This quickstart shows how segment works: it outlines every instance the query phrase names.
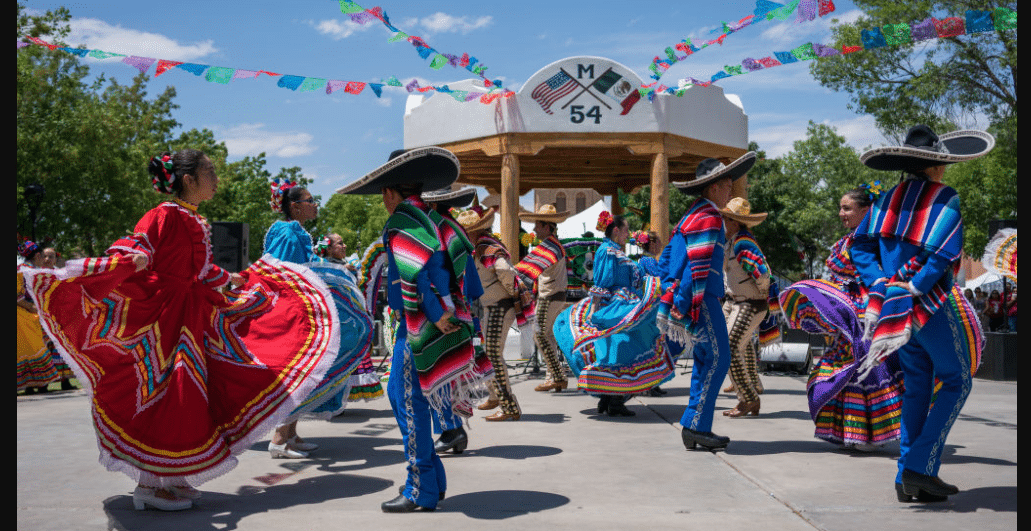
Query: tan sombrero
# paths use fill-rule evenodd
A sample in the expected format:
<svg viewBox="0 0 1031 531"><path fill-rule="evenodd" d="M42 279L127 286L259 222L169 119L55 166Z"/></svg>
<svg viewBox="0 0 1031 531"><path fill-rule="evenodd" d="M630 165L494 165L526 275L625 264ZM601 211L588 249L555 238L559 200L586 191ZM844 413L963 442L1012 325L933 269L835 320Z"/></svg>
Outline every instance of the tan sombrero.
<svg viewBox="0 0 1031 531"><path fill-rule="evenodd" d="M431 146L406 150L396 150L392 152L387 162L356 181L337 190L336 193L343 194L360 195L379 194L384 187L410 183L422 183L423 189L434 190L450 185L459 177L460 167L458 158L451 152L443 148Z"/></svg>
<svg viewBox="0 0 1031 531"><path fill-rule="evenodd" d="M750 203L745 199L740 197L736 197L731 199L724 208L720 209L721 215L725 217L738 222L748 227L753 227L763 222L767 218L768 213L751 214L750 209Z"/></svg>
<svg viewBox="0 0 1031 531"><path fill-rule="evenodd" d="M540 221L554 223L560 223L566 220L571 215L569 211L558 212L555 206L551 204L546 204L538 207L537 212L532 212L521 208L517 215L521 221L532 222Z"/></svg>
<svg viewBox="0 0 1031 531"><path fill-rule="evenodd" d="M456 221L465 229L467 233L471 233L484 230L488 230L492 227L497 209L492 207L480 214L471 209L462 212L457 216Z"/></svg>
<svg viewBox="0 0 1031 531"><path fill-rule="evenodd" d="M707 158L700 162L692 179L685 182L672 182L671 184L685 194L693 195L701 193L706 186L725 177L735 180L747 174L756 162L757 156L754 151L750 151L728 164L724 164L715 158Z"/></svg>

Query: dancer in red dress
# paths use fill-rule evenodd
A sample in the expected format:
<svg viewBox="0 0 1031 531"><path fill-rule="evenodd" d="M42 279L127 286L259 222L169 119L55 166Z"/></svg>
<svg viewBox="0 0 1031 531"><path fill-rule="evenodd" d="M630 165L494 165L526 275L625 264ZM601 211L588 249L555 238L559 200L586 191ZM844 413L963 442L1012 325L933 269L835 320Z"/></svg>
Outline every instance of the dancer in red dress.
<svg viewBox="0 0 1031 531"><path fill-rule="evenodd" d="M150 506L167 511L189 508L200 493L193 488L234 468L237 455L261 438L303 401L323 376L337 349L339 322L328 289L309 269L265 258L234 275L212 263L209 226L196 205L215 196L218 180L211 162L200 150L182 150L173 155L166 153L152 159L149 169L156 189L176 196L146 213L131 234L113 243L105 257L70 260L63 269L25 269L24 273L44 327L89 394L102 464L110 470L124 472L139 483L132 497L137 510Z"/></svg>

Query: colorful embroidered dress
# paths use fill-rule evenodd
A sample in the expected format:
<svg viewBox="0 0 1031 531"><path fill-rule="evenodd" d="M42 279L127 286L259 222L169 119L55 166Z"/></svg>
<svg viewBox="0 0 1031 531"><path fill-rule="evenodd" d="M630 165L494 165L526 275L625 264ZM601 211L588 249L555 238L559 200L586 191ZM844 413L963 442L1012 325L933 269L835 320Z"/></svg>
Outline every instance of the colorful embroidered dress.
<svg viewBox="0 0 1031 531"><path fill-rule="evenodd" d="M17 349L17 390L46 386L50 383L58 381L61 377L54 362L54 357L48 347L38 316L22 306L17 306L17 327L16 331ZM17 295L19 300L32 300L26 297L21 265L17 273Z"/></svg>
<svg viewBox="0 0 1031 531"><path fill-rule="evenodd" d="M103 465L150 486L197 485L233 469L236 454L248 449L303 401L325 374L338 347L339 322L326 286L311 272L266 256L239 274L247 280L243 286L223 292L231 274L212 263L209 226L190 204L178 202L165 202L145 214L132 233L111 245L108 257L70 260L64 268L27 270L26 281L40 311L41 322L91 398L92 412ZM127 253L142 253L149 258L148 267L138 273Z"/></svg>
<svg viewBox="0 0 1031 531"><path fill-rule="evenodd" d="M320 418L328 419L342 412L346 405L346 398L350 395L351 377L358 365L371 349L373 325L360 292L345 267L315 258L310 234L296 221L278 221L269 228L264 243L264 253L283 261L302 264L316 274L327 286L332 296L340 324L340 338L336 359L312 394L305 400L291 416L290 421L307 414Z"/></svg>
<svg viewBox="0 0 1031 531"><path fill-rule="evenodd" d="M615 242L606 238L595 254L594 281L590 294L562 312L556 320L553 328L556 340L578 381L578 389L594 394L624 395L642 392L672 378L675 365L664 340L654 321L662 288L658 277L643 275L638 265L629 259Z"/></svg>
<svg viewBox="0 0 1031 531"><path fill-rule="evenodd" d="M811 333L831 335L833 339L810 374L807 386L810 414L816 425L815 437L839 444L878 444L900 438L901 401L903 390L902 374L897 355L892 356L866 378L858 379L857 369L868 354L869 341L863 339L862 321L865 307L865 291L856 279L856 270L847 251L854 235L850 234L836 242L826 262L831 280L805 280L791 285L780 294L780 301L790 327L803 329Z"/></svg>

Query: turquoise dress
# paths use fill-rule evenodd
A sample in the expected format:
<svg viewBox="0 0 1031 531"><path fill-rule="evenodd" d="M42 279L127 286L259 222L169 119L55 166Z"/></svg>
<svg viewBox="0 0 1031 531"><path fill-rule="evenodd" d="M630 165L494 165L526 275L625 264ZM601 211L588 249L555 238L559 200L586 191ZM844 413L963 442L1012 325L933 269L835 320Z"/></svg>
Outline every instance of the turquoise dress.
<svg viewBox="0 0 1031 531"><path fill-rule="evenodd" d="M264 252L280 260L304 265L327 286L333 297L340 324L340 345L336 360L316 389L294 411L284 424L306 415L327 419L342 412L346 407L352 381L350 377L368 351L372 348L373 332L373 322L365 307L364 297L351 275L344 266L326 261L314 255L311 235L296 221L277 221L270 228L265 237Z"/></svg>
<svg viewBox="0 0 1031 531"><path fill-rule="evenodd" d="M615 242L606 238L596 252L594 266L594 283L589 296L563 311L557 318L553 329L557 343L578 380L578 389L597 395L628 395L642 392L670 379L674 374L674 363L655 319L662 293L660 279L643 273L639 265L629 259Z"/></svg>

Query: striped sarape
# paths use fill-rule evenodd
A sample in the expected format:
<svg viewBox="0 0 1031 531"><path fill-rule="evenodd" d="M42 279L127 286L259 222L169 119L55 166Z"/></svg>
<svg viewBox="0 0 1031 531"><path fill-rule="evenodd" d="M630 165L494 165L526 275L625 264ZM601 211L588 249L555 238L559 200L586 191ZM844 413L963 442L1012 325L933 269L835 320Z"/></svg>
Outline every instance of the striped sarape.
<svg viewBox="0 0 1031 531"><path fill-rule="evenodd" d="M594 286L591 290L591 294L563 311L556 320L553 330L558 344L578 382L578 389L594 395L625 395L643 392L674 377L674 362L666 345L665 336L659 332L654 320L662 292L660 278L643 275L640 291L623 286L611 291ZM599 249L599 255L605 251L605 245Z"/></svg>
<svg viewBox="0 0 1031 531"><path fill-rule="evenodd" d="M473 390L477 385L473 364L475 353L472 340L474 333L470 320L459 319L457 331L444 335L420 309L417 276L435 252L442 250L441 237L436 226L426 213L428 208L418 197L410 197L397 206L387 221L384 230L385 246L396 267L399 276L407 337L419 377L420 388L434 410L443 412L449 405L457 413L470 412L474 401ZM445 306L441 298L441 307Z"/></svg>
<svg viewBox="0 0 1031 531"><path fill-rule="evenodd" d="M452 217L432 210L427 214L437 226L443 248L451 268L451 285L446 288L451 290L452 301L455 302L455 318L468 324L474 331L474 336L479 337L479 345L474 344L474 359L472 369L472 378L466 383L470 386L475 386L480 382L485 382L493 377L493 366L482 347L483 341L482 334L472 313L472 294L482 294L482 288L478 276L473 279L474 285L467 285L466 274L469 268L476 269L471 262L475 248L462 226ZM472 411L468 410L462 413L468 417L472 415Z"/></svg>
<svg viewBox="0 0 1031 531"><path fill-rule="evenodd" d="M684 257L664 256L663 263L667 257L670 262L662 264L667 276L662 280L669 286L661 299L657 317L658 326L666 335L685 345L690 345L693 334L692 328L699 322L705 289L712 264L713 250L723 231L723 221L719 211L712 202L704 198L698 198L675 228L672 238L684 238L686 254ZM686 308L681 319L674 318L673 309L686 304ZM682 262L690 270L690 275L683 275L683 269L674 265ZM690 278L690 285L681 288L680 284L686 278ZM686 292L690 296L689 300L683 301L678 300Z"/></svg>
<svg viewBox="0 0 1031 531"><path fill-rule="evenodd" d="M552 235L533 248L522 260L515 265L526 294L537 293L537 279L544 271L566 256L564 247L558 238ZM521 318L525 321L532 319L535 313L536 303L536 298L524 296L522 300L522 314Z"/></svg>
<svg viewBox="0 0 1031 531"><path fill-rule="evenodd" d="M859 371L864 374L908 342L944 304L952 283L951 274L942 278L926 293L915 297L906 288L886 286L891 282L910 282L932 254L952 262L957 272L962 249L963 231L958 192L943 184L914 178L906 180L879 197L855 231L855 238L897 238L923 250L891 275L887 282L882 282L869 286L869 301L866 308L866 335L872 339L868 357Z"/></svg>
<svg viewBox="0 0 1031 531"><path fill-rule="evenodd" d="M867 353L870 341L864 340L859 315L862 311L862 300L855 300L844 286L827 280L805 280L793 284L780 293L780 303L789 326L813 333L832 336L832 340L808 377L807 388L810 414L816 426L815 437L839 444L879 444L900 437L902 374L897 354L891 355L871 373L862 378L858 377L857 370Z"/></svg>

